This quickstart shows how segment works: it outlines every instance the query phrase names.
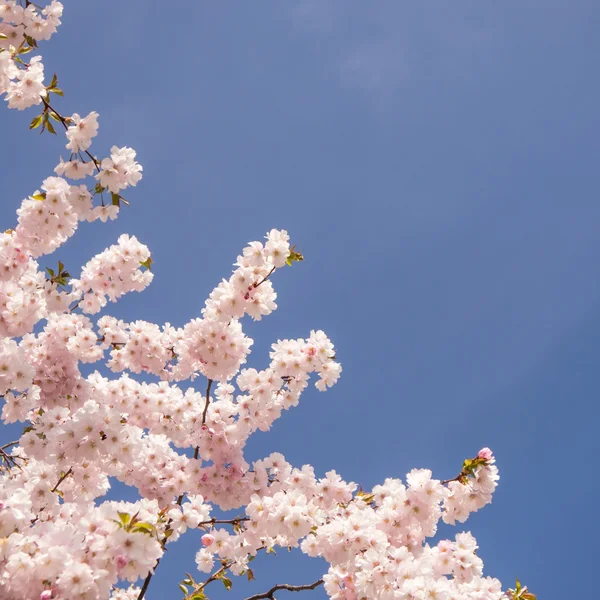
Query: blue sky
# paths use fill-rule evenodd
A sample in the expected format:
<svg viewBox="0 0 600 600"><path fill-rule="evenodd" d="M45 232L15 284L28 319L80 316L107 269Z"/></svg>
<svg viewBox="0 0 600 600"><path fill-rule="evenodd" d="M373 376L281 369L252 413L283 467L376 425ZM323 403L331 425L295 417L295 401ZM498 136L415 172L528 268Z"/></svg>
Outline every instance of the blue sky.
<svg viewBox="0 0 600 600"><path fill-rule="evenodd" d="M313 464L320 474L332 468L366 488L416 467L430 467L440 479L456 476L462 460L486 444L495 450L502 479L493 503L465 524L477 536L487 572L511 586L516 574L545 600L590 595L599 528L592 503L597 491L598 354L600 350L600 205L598 201L600 5L593 0L494 3L476 1L415 3L314 0L217 3L65 0L64 25L43 51L48 72L56 71L67 96L57 104L63 113L99 111L101 128L94 151L102 156L112 144L133 146L144 167L144 181L126 195L132 204L115 223L87 225L58 255L72 271L124 232L134 234L153 249L156 279L143 296L131 295L110 309L117 317L181 324L198 315L207 294L229 270L241 247L273 227L286 228L307 260L276 275L279 311L261 322L244 324L255 343L249 365L264 368L270 344L280 337L304 337L314 328L324 329L334 342L344 369L340 383L324 395L312 390L266 434L256 435L246 452L251 460L279 450L295 465ZM34 113L0 112L3 197L0 209L4 229L14 224L14 208L52 172L65 142L26 131ZM319 577L323 564L284 551L255 563L259 583L250 587L235 579L232 593L215 588L213 597L241 598L280 582L307 583ZM170 550L150 590L150 599L177 598L176 584L192 566L198 539L192 534Z"/></svg>

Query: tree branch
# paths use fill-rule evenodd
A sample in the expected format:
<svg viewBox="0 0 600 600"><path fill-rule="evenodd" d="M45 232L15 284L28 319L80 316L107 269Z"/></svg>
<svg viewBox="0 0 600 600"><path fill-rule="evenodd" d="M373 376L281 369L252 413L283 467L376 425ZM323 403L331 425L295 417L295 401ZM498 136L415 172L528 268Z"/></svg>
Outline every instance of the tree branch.
<svg viewBox="0 0 600 600"><path fill-rule="evenodd" d="M252 287L255 289L261 285L263 283L268 280L271 275L273 274L276 269L276 267L273 267L269 273L259 282L258 283L254 283Z"/></svg>
<svg viewBox="0 0 600 600"><path fill-rule="evenodd" d="M294 586L289 584L279 584L272 587L269 591L248 597L246 600L255 600L268 599L275 600L274 593L279 590L284 590L294 592L313 590L324 583L324 579L320 579L312 584Z"/></svg>
<svg viewBox="0 0 600 600"><path fill-rule="evenodd" d="M143 585L137 598L137 600L143 600L151 580L160 562L160 558L159 558L153 570L149 572L144 581ZM206 392L206 399L203 413L202 424L205 425L206 416L210 399L210 392L213 381L209 379ZM177 499L177 505L181 506L184 498L184 492ZM199 447L196 447L194 453L194 458L198 458ZM169 520L165 532L170 529L171 520ZM217 521L213 520L201 524L213 524ZM166 538L164 538L163 545L166 540ZM237 520L234 519L232 522Z"/></svg>
<svg viewBox="0 0 600 600"><path fill-rule="evenodd" d="M57 491L60 485L72 472L72 468L69 468L69 470L63 474L60 478L57 483L51 491L53 493Z"/></svg>
<svg viewBox="0 0 600 600"><path fill-rule="evenodd" d="M213 381L209 379L206 392L206 396L205 405L202 418L202 425L204 425L206 421L207 412L210 401L210 394L211 388Z"/></svg>

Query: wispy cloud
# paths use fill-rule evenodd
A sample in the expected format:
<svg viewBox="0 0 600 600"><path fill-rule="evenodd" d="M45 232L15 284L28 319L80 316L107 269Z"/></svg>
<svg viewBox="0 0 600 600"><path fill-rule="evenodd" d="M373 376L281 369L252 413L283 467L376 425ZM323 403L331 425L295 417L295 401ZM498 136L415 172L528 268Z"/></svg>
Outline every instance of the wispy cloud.
<svg viewBox="0 0 600 600"><path fill-rule="evenodd" d="M349 83L372 90L382 91L387 88L394 88L409 75L409 68L405 54L399 40L393 39L382 40L362 45L350 52L340 65L340 73L343 80Z"/></svg>
<svg viewBox="0 0 600 600"><path fill-rule="evenodd" d="M308 35L318 37L323 51L322 59L337 73L341 82L352 87L381 95L388 95L396 91L414 76L426 72L443 76L450 72L460 76L461 72L468 73L473 57L488 52L490 42L495 38L494 31L498 26L492 19L478 19L477 11L438 8L434 11L412 4L382 1L377 6L334 0L300 0L294 4L290 14L296 27Z"/></svg>

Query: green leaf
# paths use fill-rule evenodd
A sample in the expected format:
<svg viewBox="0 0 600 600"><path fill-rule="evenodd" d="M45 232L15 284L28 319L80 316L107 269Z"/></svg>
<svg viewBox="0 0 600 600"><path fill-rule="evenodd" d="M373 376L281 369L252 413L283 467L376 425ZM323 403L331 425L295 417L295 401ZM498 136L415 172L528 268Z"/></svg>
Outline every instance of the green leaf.
<svg viewBox="0 0 600 600"><path fill-rule="evenodd" d="M27 42L31 48L35 48L37 47L37 43L35 39L30 36L26 34L24 34L24 37Z"/></svg>
<svg viewBox="0 0 600 600"><path fill-rule="evenodd" d="M143 522L138 522L133 526L132 531L135 532L139 532L148 534L152 535L155 531L155 527L151 523Z"/></svg>
<svg viewBox="0 0 600 600"><path fill-rule="evenodd" d="M153 263L153 261L151 257L147 257L149 258L145 261L140 261L140 265L148 269L149 270L151 270L151 266Z"/></svg>
<svg viewBox="0 0 600 600"><path fill-rule="evenodd" d="M101 184L97 183L94 189L94 194L99 194L103 192L104 192L105 189Z"/></svg>
<svg viewBox="0 0 600 600"><path fill-rule="evenodd" d="M232 580L227 577L223 576L219 578L222 580L222 581L227 591L231 590L232 586Z"/></svg>
<svg viewBox="0 0 600 600"><path fill-rule="evenodd" d="M54 278L55 276L54 270L48 267L46 269L49 274L50 274L51 278Z"/></svg>
<svg viewBox="0 0 600 600"><path fill-rule="evenodd" d="M0 33L0 39L8 39L6 35L2 33Z"/></svg>
<svg viewBox="0 0 600 600"><path fill-rule="evenodd" d="M253 571L250 569L248 569L246 575L247 573L247 577L248 581L254 580L255 578Z"/></svg>
<svg viewBox="0 0 600 600"><path fill-rule="evenodd" d="M120 195L117 193L111 193L112 205L120 206Z"/></svg>
<svg viewBox="0 0 600 600"><path fill-rule="evenodd" d="M42 114L35 116L34 118L31 122L29 127L30 129L34 129L40 126L42 122L43 118Z"/></svg>
<svg viewBox="0 0 600 600"><path fill-rule="evenodd" d="M50 117L51 118L55 121L57 122L61 122L61 120L57 114L53 111L49 111L48 113Z"/></svg>
<svg viewBox="0 0 600 600"><path fill-rule="evenodd" d="M207 596L202 592L201 591L194 593L194 594L191 598L191 600L207 600Z"/></svg>
<svg viewBox="0 0 600 600"><path fill-rule="evenodd" d="M54 73L50 84L47 89L50 89L55 88L58 82L57 74L55 73Z"/></svg>
<svg viewBox="0 0 600 600"><path fill-rule="evenodd" d="M46 118L45 120L45 124L48 131L52 134L56 135L56 132L53 126L50 121Z"/></svg>
<svg viewBox="0 0 600 600"><path fill-rule="evenodd" d="M180 589L186 597L188 594L188 588L184 585L180 583L181 584L178 584L179 589Z"/></svg>
<svg viewBox="0 0 600 600"><path fill-rule="evenodd" d="M35 200L42 201L46 198L46 193L42 192L36 192L35 194L30 197Z"/></svg>
<svg viewBox="0 0 600 600"><path fill-rule="evenodd" d="M129 524L131 520L131 515L127 513L123 512L118 512L119 520L120 523L126 528Z"/></svg>
<svg viewBox="0 0 600 600"><path fill-rule="evenodd" d="M62 90L62 89L56 87L54 88L49 89L50 92L62 97L64 97L64 93Z"/></svg>
<svg viewBox="0 0 600 600"><path fill-rule="evenodd" d="M303 261L304 259L303 255L300 253L295 251L295 246L294 246L290 249L290 253L286 259L286 263L289 267L290 266L295 262Z"/></svg>
<svg viewBox="0 0 600 600"><path fill-rule="evenodd" d="M58 263L58 272L61 274L64 268L64 264L60 261Z"/></svg>

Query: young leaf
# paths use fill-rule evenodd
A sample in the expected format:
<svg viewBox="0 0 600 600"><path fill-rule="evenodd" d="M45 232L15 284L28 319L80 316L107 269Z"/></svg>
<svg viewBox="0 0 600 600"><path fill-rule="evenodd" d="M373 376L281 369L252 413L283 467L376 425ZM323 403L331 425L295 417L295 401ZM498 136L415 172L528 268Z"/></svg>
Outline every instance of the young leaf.
<svg viewBox="0 0 600 600"><path fill-rule="evenodd" d="M220 577L227 591L231 590L232 586L232 580L227 577L224 576Z"/></svg>
<svg viewBox="0 0 600 600"><path fill-rule="evenodd" d="M29 127L30 129L34 129L40 126L44 117L41 113L40 115L36 116L31 122Z"/></svg>
<svg viewBox="0 0 600 600"><path fill-rule="evenodd" d="M305 260L304 259L303 255L300 253L295 251L295 246L294 246L290 249L290 253L288 256L286 260L286 265L291 266L293 262L297 262Z"/></svg>
<svg viewBox="0 0 600 600"><path fill-rule="evenodd" d="M148 269L149 270L151 270L151 264L153 264L153 261L151 257L147 257L149 258L147 260L142 262L140 260L140 265Z"/></svg>

